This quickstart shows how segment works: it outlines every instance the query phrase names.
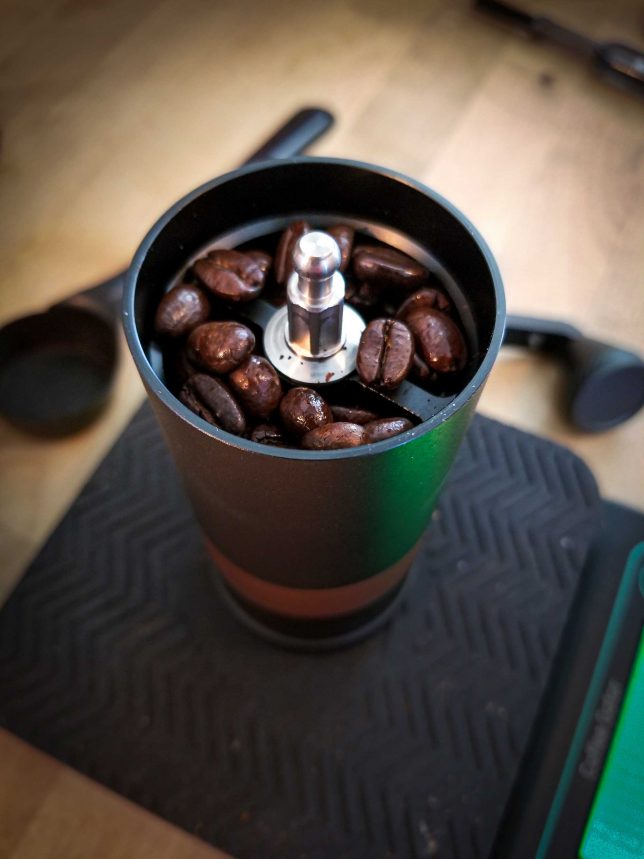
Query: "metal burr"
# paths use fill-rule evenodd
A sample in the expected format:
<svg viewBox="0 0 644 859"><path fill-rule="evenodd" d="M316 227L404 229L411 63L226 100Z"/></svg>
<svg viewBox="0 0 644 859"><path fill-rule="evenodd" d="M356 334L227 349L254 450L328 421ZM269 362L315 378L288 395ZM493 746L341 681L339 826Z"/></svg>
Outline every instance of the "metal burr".
<svg viewBox="0 0 644 859"><path fill-rule="evenodd" d="M293 257L294 271L287 284L287 305L275 314L266 327L264 346L268 359L287 377L298 382L321 384L339 380L353 372L360 338L365 325L358 313L344 304L345 288L344 278L339 270L341 259L340 249L331 235L321 231L312 231L302 236L296 246Z"/></svg>

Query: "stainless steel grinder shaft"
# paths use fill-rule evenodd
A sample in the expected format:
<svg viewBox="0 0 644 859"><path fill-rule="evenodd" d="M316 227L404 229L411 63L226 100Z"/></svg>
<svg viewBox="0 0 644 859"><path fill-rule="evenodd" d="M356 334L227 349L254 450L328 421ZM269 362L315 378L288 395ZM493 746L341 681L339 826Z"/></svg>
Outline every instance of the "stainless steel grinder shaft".
<svg viewBox="0 0 644 859"><path fill-rule="evenodd" d="M341 260L340 248L330 234L320 231L313 231L300 236L293 255L294 271L287 283L287 305L275 313L266 327L264 345L267 357L285 375L294 381L312 384L334 382L353 373L361 334L366 325L357 312L345 304L345 283L339 268Z"/></svg>

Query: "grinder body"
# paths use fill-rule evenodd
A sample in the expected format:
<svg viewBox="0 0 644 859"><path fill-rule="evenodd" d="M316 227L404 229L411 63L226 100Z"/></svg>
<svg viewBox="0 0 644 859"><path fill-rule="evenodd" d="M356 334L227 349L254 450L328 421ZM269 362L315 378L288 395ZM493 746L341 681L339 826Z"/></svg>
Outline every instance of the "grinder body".
<svg viewBox="0 0 644 859"><path fill-rule="evenodd" d="M214 560L229 594L257 624L300 639L332 639L370 624L399 593L433 509L442 483L455 457L501 343L505 310L501 280L491 253L472 225L453 206L429 189L383 169L337 159L299 158L247 167L211 182L181 200L154 226L139 249L129 272L124 301L124 323L129 345ZM472 372L463 389L441 413L409 431L385 441L348 450L318 452L264 447L228 434L201 421L170 393L149 358L154 311L167 284L190 256L218 236L255 222L286 224L302 217L373 224L409 238L410 243L428 249L460 287L455 302L466 300L474 320Z"/></svg>

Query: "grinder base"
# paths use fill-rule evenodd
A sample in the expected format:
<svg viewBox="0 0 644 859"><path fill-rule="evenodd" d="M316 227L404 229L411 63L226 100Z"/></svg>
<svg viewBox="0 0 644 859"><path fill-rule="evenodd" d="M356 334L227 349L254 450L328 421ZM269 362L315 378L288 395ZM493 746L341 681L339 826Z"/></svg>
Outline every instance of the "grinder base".
<svg viewBox="0 0 644 859"><path fill-rule="evenodd" d="M411 587L415 576L413 567L405 578L388 593L366 608L343 617L320 620L306 620L283 617L262 610L237 595L217 572L211 577L223 602L235 618L249 630L269 643L292 650L307 652L325 652L345 648L361 642L385 625L390 619L407 590Z"/></svg>

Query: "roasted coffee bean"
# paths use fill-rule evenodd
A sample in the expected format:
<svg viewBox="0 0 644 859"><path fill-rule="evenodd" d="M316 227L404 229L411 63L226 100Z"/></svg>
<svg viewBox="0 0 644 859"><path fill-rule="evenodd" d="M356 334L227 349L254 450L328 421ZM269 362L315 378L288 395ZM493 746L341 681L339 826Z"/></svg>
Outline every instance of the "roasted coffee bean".
<svg viewBox="0 0 644 859"><path fill-rule="evenodd" d="M326 230L335 240L339 247L341 254L340 272L344 272L350 260L353 246L355 231L350 226L339 224L331 227Z"/></svg>
<svg viewBox="0 0 644 859"><path fill-rule="evenodd" d="M266 270L263 266L253 255L244 253L233 249L214 249L207 254L207 259L224 269L231 271L240 278L250 287L261 289L264 283Z"/></svg>
<svg viewBox="0 0 644 859"><path fill-rule="evenodd" d="M333 415L331 409L321 395L315 390L305 387L296 387L287 392L280 402L280 416L285 427L292 435L301 436L318 427L333 422Z"/></svg>
<svg viewBox="0 0 644 859"><path fill-rule="evenodd" d="M416 292L407 298L399 307L395 315L399 319L404 322L408 316L420 310L437 309L444 312L449 312L451 308L451 304L445 295L441 292L433 288L426 288Z"/></svg>
<svg viewBox="0 0 644 859"><path fill-rule="evenodd" d="M407 375L412 365L414 350L414 343L410 331L402 322L389 319L378 319L369 323L362 335L358 350L356 366L360 378L366 385L374 385L386 390L391 390L399 386Z"/></svg>
<svg viewBox="0 0 644 859"><path fill-rule="evenodd" d="M412 422L405 418L380 418L365 425L365 439L367 443L374 443L395 436L412 428L413 426Z"/></svg>
<svg viewBox="0 0 644 859"><path fill-rule="evenodd" d="M263 357L252 355L230 374L228 378L235 394L248 414L266 420L278 406L282 396L282 388L280 380L271 363Z"/></svg>
<svg viewBox="0 0 644 859"><path fill-rule="evenodd" d="M236 435L242 435L246 429L246 422L243 412L234 397L224 383L220 380L204 374L199 373L192 376L184 385L180 393L180 398L183 403L208 422Z"/></svg>
<svg viewBox="0 0 644 859"><path fill-rule="evenodd" d="M289 277L293 272L293 255L297 242L301 236L310 231L310 225L304 221L295 221L288 226L281 236L275 255L274 264L274 273L275 279L279 285L285 286Z"/></svg>
<svg viewBox="0 0 644 859"><path fill-rule="evenodd" d="M202 259L195 262L194 270L201 283L209 289L216 297L228 302L244 302L249 301L257 297L260 291L258 288L249 286L233 272L219 266L211 260Z"/></svg>
<svg viewBox="0 0 644 859"><path fill-rule="evenodd" d="M302 439L302 448L310 450L329 450L355 447L365 443L365 429L361 425L347 422L333 422L309 431Z"/></svg>
<svg viewBox="0 0 644 859"><path fill-rule="evenodd" d="M260 293L264 283L265 273L257 262L251 257L233 250L218 249L210 252L205 258L198 259L193 266L193 270L198 279L217 297L223 300L233 302L245 302L256 298Z"/></svg>
<svg viewBox="0 0 644 859"><path fill-rule="evenodd" d="M359 407L349 407L345 406L331 405L331 410L333 415L333 419L337 422L349 422L364 425L379 418L377 414L369 410Z"/></svg>
<svg viewBox="0 0 644 859"><path fill-rule="evenodd" d="M277 426L273 424L258 424L252 431L249 437L251 441L268 446L283 447L287 446L282 430Z"/></svg>
<svg viewBox="0 0 644 859"><path fill-rule="evenodd" d="M179 337L188 333L200 324L207 320L210 312L210 306L207 296L196 286L184 283L173 288L167 292L161 300L156 311L154 326L157 334L170 337Z"/></svg>
<svg viewBox="0 0 644 859"><path fill-rule="evenodd" d="M375 308L381 299L381 288L375 284L369 283L362 283L360 284L355 284L347 297L347 301L360 311L366 313Z"/></svg>
<svg viewBox="0 0 644 859"><path fill-rule="evenodd" d="M270 255L260 250L250 250L244 252L246 256L251 258L259 267L262 272L266 275L272 264L272 259Z"/></svg>
<svg viewBox="0 0 644 859"><path fill-rule="evenodd" d="M178 394L179 400L188 408L198 416L214 426L218 426L216 419L209 409L203 404L191 386L185 382Z"/></svg>
<svg viewBox="0 0 644 859"><path fill-rule="evenodd" d="M392 248L376 246L360 246L355 249L352 262L354 273L358 280L373 282L384 285L411 289L420 285L427 280L428 272L420 263L408 256Z"/></svg>
<svg viewBox="0 0 644 859"><path fill-rule="evenodd" d="M190 360L203 369L220 374L227 373L239 366L251 353L255 345L255 337L252 331L243 324L232 321L216 321L203 324L192 331L187 342L188 356Z"/></svg>
<svg viewBox="0 0 644 859"><path fill-rule="evenodd" d="M467 362L467 349L463 334L460 329L450 317L438 310L420 310L407 316L407 324L412 332L421 356L431 371L442 373L450 373L462 370Z"/></svg>

